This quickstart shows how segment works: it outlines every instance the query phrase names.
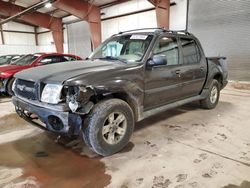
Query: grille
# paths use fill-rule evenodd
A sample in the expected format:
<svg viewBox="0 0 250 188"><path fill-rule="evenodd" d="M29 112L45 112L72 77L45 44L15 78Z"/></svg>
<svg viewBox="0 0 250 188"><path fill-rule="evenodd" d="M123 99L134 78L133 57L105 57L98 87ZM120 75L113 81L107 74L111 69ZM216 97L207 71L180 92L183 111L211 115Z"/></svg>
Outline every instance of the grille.
<svg viewBox="0 0 250 188"><path fill-rule="evenodd" d="M37 88L35 82L28 81L24 80L18 79L16 83L16 90L15 88L17 96L19 96L27 99L36 100L38 99L36 90Z"/></svg>

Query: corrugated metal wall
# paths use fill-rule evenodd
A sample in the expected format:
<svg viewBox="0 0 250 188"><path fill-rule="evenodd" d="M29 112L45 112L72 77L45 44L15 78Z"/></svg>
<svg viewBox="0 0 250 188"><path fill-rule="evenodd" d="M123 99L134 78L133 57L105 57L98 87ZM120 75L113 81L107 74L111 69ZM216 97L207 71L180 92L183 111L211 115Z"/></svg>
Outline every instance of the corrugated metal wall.
<svg viewBox="0 0 250 188"><path fill-rule="evenodd" d="M250 81L250 1L248 0L189 0L189 5L188 30L197 36L200 40L207 56L217 56L219 55L228 57L229 72L230 76L229 77L230 80L239 80Z"/></svg>
<svg viewBox="0 0 250 188"><path fill-rule="evenodd" d="M68 36L67 34L68 42L68 51L69 53L77 55L83 58L85 58L89 56L91 52L91 36L89 26L87 22L83 21L79 22L78 22L70 24L67 25L67 30Z"/></svg>

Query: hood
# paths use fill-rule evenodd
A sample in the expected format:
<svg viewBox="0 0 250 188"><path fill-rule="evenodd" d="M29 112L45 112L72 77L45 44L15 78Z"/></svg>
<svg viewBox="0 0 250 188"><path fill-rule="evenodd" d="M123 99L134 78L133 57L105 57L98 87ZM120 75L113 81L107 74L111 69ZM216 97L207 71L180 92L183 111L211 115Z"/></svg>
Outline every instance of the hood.
<svg viewBox="0 0 250 188"><path fill-rule="evenodd" d="M16 78L33 81L35 82L54 83L58 83L62 84L66 81L72 78L76 77L80 75L88 76L92 76L94 74L98 74L99 72L114 69L125 66L126 65L119 62L104 61L100 60L96 60L94 61L77 61L60 63L32 68L21 72L15 75Z"/></svg>
<svg viewBox="0 0 250 188"><path fill-rule="evenodd" d="M30 67L31 66L26 66L10 65L2 65L4 66L0 66L0 72L4 74L2 75L7 75L3 77L8 77L12 76L16 73L22 70Z"/></svg>

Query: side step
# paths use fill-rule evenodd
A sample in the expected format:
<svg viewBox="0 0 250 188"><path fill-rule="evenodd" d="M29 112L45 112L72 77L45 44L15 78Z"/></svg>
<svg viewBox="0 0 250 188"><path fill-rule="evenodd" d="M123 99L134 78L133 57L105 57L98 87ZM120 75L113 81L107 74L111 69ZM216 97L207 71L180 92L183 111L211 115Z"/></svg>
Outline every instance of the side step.
<svg viewBox="0 0 250 188"><path fill-rule="evenodd" d="M181 106L185 104L189 103L203 99L201 96L194 96L196 97L186 98L188 99L183 99L183 100L172 103L162 106L159 107L154 109L143 112L142 119L139 120L141 120L151 116L167 110Z"/></svg>

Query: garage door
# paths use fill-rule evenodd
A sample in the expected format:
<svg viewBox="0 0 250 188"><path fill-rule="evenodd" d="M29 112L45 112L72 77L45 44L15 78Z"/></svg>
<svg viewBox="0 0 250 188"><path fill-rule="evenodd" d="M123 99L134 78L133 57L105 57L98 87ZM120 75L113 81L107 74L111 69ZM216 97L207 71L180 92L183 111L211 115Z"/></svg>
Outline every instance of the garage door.
<svg viewBox="0 0 250 188"><path fill-rule="evenodd" d="M91 36L89 26L87 22L82 21L80 22L72 23L67 25L68 44L68 52L74 54L75 54L83 58L85 58L89 56L91 52Z"/></svg>
<svg viewBox="0 0 250 188"><path fill-rule="evenodd" d="M230 78L232 80L237 80L250 81L250 1L244 0L189 0L189 8L188 27L189 31L195 34L200 40L207 56L225 56L228 58Z"/></svg>

